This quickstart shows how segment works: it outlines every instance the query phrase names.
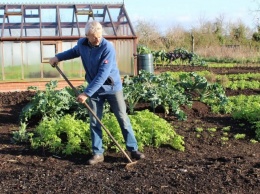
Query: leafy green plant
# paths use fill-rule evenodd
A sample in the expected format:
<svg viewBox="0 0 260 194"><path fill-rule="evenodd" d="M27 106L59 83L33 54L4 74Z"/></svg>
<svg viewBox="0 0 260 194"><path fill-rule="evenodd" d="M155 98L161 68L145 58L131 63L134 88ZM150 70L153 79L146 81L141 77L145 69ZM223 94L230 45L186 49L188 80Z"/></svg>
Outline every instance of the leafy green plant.
<svg viewBox="0 0 260 194"><path fill-rule="evenodd" d="M202 101L213 99L215 104L225 104L227 100L223 87L217 83L213 84L208 83L205 77L200 76L193 72L188 74L180 74L180 81L177 80L168 72L157 75L144 71L140 71L139 75L132 77L126 76L123 83L125 96L128 105L130 110L130 114L133 114L135 105L141 100L150 103L153 109L161 105L164 109L166 115L171 113L176 115L179 120L186 120L187 118L186 114L179 108L183 105L192 106L192 100L196 100L198 97Z"/></svg>
<svg viewBox="0 0 260 194"><path fill-rule="evenodd" d="M186 105L191 108L192 104L192 102L189 98L185 93L183 88L179 87L178 82L170 76L170 75L166 73L163 73L159 76L161 81L158 82L158 86L156 89L156 93L159 98L161 101L157 102L158 105L162 105L165 109L166 114L169 114L169 110L170 110L177 116L179 120L186 120L187 118L186 114L180 108L182 105Z"/></svg>
<svg viewBox="0 0 260 194"><path fill-rule="evenodd" d="M183 48L177 48L170 52L166 53L166 55L165 55L169 62L169 64L172 64L173 61L179 61L183 64L184 61L188 60L188 63L193 66L206 66L206 62L203 60L196 54L192 52L190 52Z"/></svg>
<svg viewBox="0 0 260 194"><path fill-rule="evenodd" d="M89 123L78 120L72 115L66 115L57 120L53 118L44 118L36 128L33 135L30 139L31 145L33 149L43 148L51 152L51 153L68 155L76 153L82 153L86 154L91 152L91 145L90 136ZM162 145L169 145L178 150L184 151L184 139L174 131L170 123L151 112L147 111L139 111L133 115L129 115L138 143L140 151L146 146L151 146L158 147ZM112 113L106 113L102 120L103 124L108 128L113 136L123 148L125 144L121 131L121 129L115 117ZM104 148L119 151L118 147L114 143L108 135L104 131L103 138Z"/></svg>
<svg viewBox="0 0 260 194"><path fill-rule="evenodd" d="M258 141L254 139L252 139L249 141L253 144L259 143L258 142Z"/></svg>
<svg viewBox="0 0 260 194"><path fill-rule="evenodd" d="M13 134L12 139L11 139L13 143L27 143L29 142L29 138L32 137L33 133L31 133L27 132L26 127L27 127L26 123L21 123L20 125L20 129L18 131L14 131Z"/></svg>
<svg viewBox="0 0 260 194"><path fill-rule="evenodd" d="M123 84L124 96L127 102L127 105L129 109L130 114L134 114L134 109L137 103L142 99L144 99L148 91L152 91L150 90L154 87L156 76L148 72L144 71L140 71L139 75L132 77L128 76L128 75L124 77L123 82Z"/></svg>
<svg viewBox="0 0 260 194"><path fill-rule="evenodd" d="M195 130L197 132L203 132L204 129L200 127L196 127Z"/></svg>
<svg viewBox="0 0 260 194"><path fill-rule="evenodd" d="M167 57L167 55L165 51L166 50L160 50L158 51L151 51L153 56L154 61L154 65L156 66L158 62L162 63L163 66L164 64L164 63Z"/></svg>
<svg viewBox="0 0 260 194"><path fill-rule="evenodd" d="M196 100L197 95L198 96L200 101L206 101L204 100L214 99L216 103L220 103L222 105L226 104L228 100L228 98L226 97L224 89L220 84L216 83L212 84L208 83L206 78L198 75L197 73L193 72L192 72L188 74L184 74L180 75L180 80L179 85L184 88L187 93L192 99Z"/></svg>
<svg viewBox="0 0 260 194"><path fill-rule="evenodd" d="M223 127L222 130L222 131L226 132L229 132L231 127L232 126L225 126L227 127Z"/></svg>
<svg viewBox="0 0 260 194"><path fill-rule="evenodd" d="M229 134L227 132L223 132L223 136L228 136Z"/></svg>
<svg viewBox="0 0 260 194"><path fill-rule="evenodd" d="M216 132L217 130L217 128L208 128L207 130L210 132Z"/></svg>
<svg viewBox="0 0 260 194"><path fill-rule="evenodd" d="M162 145L169 145L178 150L184 151L184 141L183 137L177 134L174 130L172 126L166 121L148 110L138 111L133 115L129 115L135 134L136 138L138 142L139 149L142 150L146 146L150 146L159 147ZM121 146L124 146L124 141L122 135L121 130L115 117L113 114L109 113L110 114L105 114L102 120L105 126L109 129L111 133L115 138ZM105 148L113 149L119 151L119 150L113 143L109 137L105 133L103 136L103 140L105 143Z"/></svg>
<svg viewBox="0 0 260 194"><path fill-rule="evenodd" d="M70 155L74 153L84 153L82 154L90 153L91 144L90 137L89 124L81 120L77 120L74 116L67 114L59 119L51 118L44 118L35 129L34 134L30 140L33 149L43 148L51 152L51 153L60 154Z"/></svg>
<svg viewBox="0 0 260 194"><path fill-rule="evenodd" d="M254 125L256 136L256 138L259 142L260 140L260 121L256 121L255 123L254 121Z"/></svg>
<svg viewBox="0 0 260 194"><path fill-rule="evenodd" d="M224 141L228 141L230 139L227 137L221 137L221 140Z"/></svg>
<svg viewBox="0 0 260 194"><path fill-rule="evenodd" d="M130 115L131 122L134 130L135 130L137 140L139 144L140 149L141 149L145 146L152 145L150 146L158 147L162 145L169 145L178 150L183 151L185 150L184 144L184 140L182 136L177 134L174 130L170 123L151 112L147 111L149 110L145 110L143 111L139 111L134 115Z"/></svg>
<svg viewBox="0 0 260 194"><path fill-rule="evenodd" d="M33 116L42 119L40 118L46 117L55 118L59 118L67 113L73 112L77 112L75 114L79 117L80 117L84 118L88 113L86 109L87 108L83 108L83 105L79 103L75 100L75 95L72 89L67 87L64 87L66 88L60 90L56 90L57 85L58 81L50 81L50 82L46 84L46 88L44 92L36 89L38 88L31 87L28 89L32 89L36 90L36 94L35 95L29 103L23 108L21 113L20 116L20 121L23 122L28 122Z"/></svg>
<svg viewBox="0 0 260 194"><path fill-rule="evenodd" d="M235 134L234 137L236 139L244 139L246 135L244 134Z"/></svg>
<svg viewBox="0 0 260 194"><path fill-rule="evenodd" d="M151 49L150 49L146 46L142 45L138 45L137 50L137 54L141 55L142 54L148 54L152 53Z"/></svg>
<svg viewBox="0 0 260 194"><path fill-rule="evenodd" d="M132 110L131 114L133 113L135 104L140 100L143 102L149 102L153 109L158 106L162 106L165 110L165 114L169 114L170 111L174 114L181 120L186 120L186 115L180 108L181 105L186 105L191 106L191 103L187 97L183 92L183 88L176 86L177 81L171 77L171 75L167 73L163 73L159 75L155 75L151 73L144 71L140 71L139 76L130 77L126 77L123 84L124 86L124 91L126 98L127 103L129 106L130 110Z"/></svg>

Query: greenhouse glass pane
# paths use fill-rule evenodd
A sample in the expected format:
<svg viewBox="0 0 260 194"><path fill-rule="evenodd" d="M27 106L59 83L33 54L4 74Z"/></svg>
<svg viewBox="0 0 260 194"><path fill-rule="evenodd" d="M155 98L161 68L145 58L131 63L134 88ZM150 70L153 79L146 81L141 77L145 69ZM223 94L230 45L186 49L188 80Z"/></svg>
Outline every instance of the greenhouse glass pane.
<svg viewBox="0 0 260 194"><path fill-rule="evenodd" d="M63 70L66 75L70 78L79 78L84 77L85 73L81 72L83 71L83 67L80 56L77 58L65 61L63 61ZM63 50L64 51L74 47L76 44L76 42L63 42L62 46Z"/></svg>
<svg viewBox="0 0 260 194"><path fill-rule="evenodd" d="M59 78L60 76L59 72L48 63L45 63L42 65L43 69L43 78Z"/></svg>
<svg viewBox="0 0 260 194"><path fill-rule="evenodd" d="M40 41L35 41L37 42L29 42L25 43L24 48L24 63L23 61L24 77L25 79L40 78L41 78L42 74L41 76L41 48ZM33 56L32 54L33 52Z"/></svg>
<svg viewBox="0 0 260 194"><path fill-rule="evenodd" d="M21 44L19 43L9 42L5 42L7 43L4 43L4 66L5 80L21 80L22 78L22 61Z"/></svg>

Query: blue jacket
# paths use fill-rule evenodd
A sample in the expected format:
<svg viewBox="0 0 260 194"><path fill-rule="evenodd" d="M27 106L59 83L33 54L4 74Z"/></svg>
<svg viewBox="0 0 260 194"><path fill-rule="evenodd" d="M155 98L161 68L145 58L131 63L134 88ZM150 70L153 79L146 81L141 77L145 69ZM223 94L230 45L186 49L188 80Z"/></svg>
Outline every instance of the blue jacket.
<svg viewBox="0 0 260 194"><path fill-rule="evenodd" d="M116 92L122 90L122 83L119 70L117 66L116 58L116 54L115 50L113 46L109 41L104 38L102 38L100 45L95 47L91 46L88 42L88 38L80 38L78 41L76 46L68 50L58 54L55 56L61 61L71 59L78 57L81 57L82 62L86 73L85 78L89 85L85 88L84 92L90 97L95 93L104 94L111 94Z"/></svg>

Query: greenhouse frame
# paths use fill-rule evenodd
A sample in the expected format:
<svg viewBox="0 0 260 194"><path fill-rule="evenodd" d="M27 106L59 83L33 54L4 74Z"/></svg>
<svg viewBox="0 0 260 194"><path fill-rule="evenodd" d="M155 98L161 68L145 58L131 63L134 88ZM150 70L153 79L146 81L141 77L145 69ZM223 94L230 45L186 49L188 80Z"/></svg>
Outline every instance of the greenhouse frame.
<svg viewBox="0 0 260 194"><path fill-rule="evenodd" d="M6 4L4 5L0 3L0 62L1 66L0 71L0 83L20 82L47 81L54 79L58 80L62 78L56 70L49 65L48 60L57 53L64 51L75 46L78 39L85 36L84 30L86 22L94 20L99 21L103 27L103 36L113 44L116 50L118 64L121 76L137 74L136 60L134 56L137 48L137 38L125 8L124 3L114 4L21 4ZM76 58L71 60L60 62L59 65L69 79L84 80L85 73L80 58Z"/></svg>

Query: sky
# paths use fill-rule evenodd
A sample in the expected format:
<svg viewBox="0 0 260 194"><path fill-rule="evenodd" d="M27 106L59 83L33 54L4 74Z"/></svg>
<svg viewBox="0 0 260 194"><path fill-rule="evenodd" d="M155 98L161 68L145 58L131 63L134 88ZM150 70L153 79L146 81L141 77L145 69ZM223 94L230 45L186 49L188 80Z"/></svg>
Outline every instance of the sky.
<svg viewBox="0 0 260 194"><path fill-rule="evenodd" d="M255 11L260 9L260 0L114 0L107 1L105 0L92 0L90 1L82 0L11 0L2 0L0 4L25 3L32 3L36 4L43 3L49 3L53 4L60 3L66 3L70 4L79 3L124 3L129 17L134 26L138 20L146 21L156 25L163 32L168 28L174 26L181 26L188 30L198 26L201 22L210 21L214 22L216 18L223 17L225 22L231 22L235 23L241 21L247 26L253 29L260 20L258 21ZM259 18L260 16L260 11L259 12Z"/></svg>
<svg viewBox="0 0 260 194"><path fill-rule="evenodd" d="M258 22L255 10L259 10L260 6L260 0L180 0L151 0L147 1L137 0L124 0L125 6L128 14L132 22L133 23L139 20L142 20L154 23L157 26L162 29L172 26L182 26L187 29L191 29L199 25L201 21L212 21L214 22L216 18L223 17L225 22L235 22L241 21L247 26L251 28L255 27L257 22Z"/></svg>

